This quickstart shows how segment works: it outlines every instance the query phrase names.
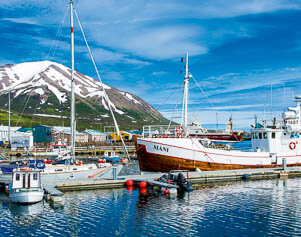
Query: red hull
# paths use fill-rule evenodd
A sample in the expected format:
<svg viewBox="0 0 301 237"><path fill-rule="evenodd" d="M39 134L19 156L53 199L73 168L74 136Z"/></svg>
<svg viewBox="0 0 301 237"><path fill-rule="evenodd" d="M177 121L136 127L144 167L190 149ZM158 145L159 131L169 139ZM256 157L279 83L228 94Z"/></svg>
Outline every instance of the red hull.
<svg viewBox="0 0 301 237"><path fill-rule="evenodd" d="M204 138L208 138L210 140L220 141L224 141L239 142L243 140L243 138L242 136L237 134L237 133L228 134L210 133L204 133L202 134L189 134L189 136L193 137Z"/></svg>
<svg viewBox="0 0 301 237"><path fill-rule="evenodd" d="M270 168L281 167L281 165L243 165L227 164L223 164L208 162L204 162L196 161L188 159L184 159L173 157L155 154L147 152L144 145L138 145L136 151L140 169L141 171L156 172L168 172L172 170L184 170L195 171L196 168L198 168L205 171L222 170L244 169L265 168ZM301 166L301 164L295 164L291 166Z"/></svg>

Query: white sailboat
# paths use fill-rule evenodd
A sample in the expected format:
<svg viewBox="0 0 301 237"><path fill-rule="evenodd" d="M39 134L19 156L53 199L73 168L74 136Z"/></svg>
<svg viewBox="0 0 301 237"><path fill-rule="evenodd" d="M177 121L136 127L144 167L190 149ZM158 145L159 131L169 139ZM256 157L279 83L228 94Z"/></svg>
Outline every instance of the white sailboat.
<svg viewBox="0 0 301 237"><path fill-rule="evenodd" d="M73 5L73 1L71 0L70 4L71 42L71 114L70 118L71 128L71 137L70 148L67 149L67 155L66 151L62 151L57 158L57 161L61 160L63 164L46 163L41 169L41 174L43 183L49 183L53 182L53 177L57 180L65 180L71 178L78 179L87 178L92 175L110 166L110 163L103 163L99 164L93 163L83 163L75 160L75 132L76 128L75 107L75 100L74 77L74 33L73 14L75 13L76 16L87 47L100 82L102 82L100 77L90 49L85 37L83 30L75 9ZM124 147L125 152L128 154L125 144L120 134L119 128L110 104L108 102L108 106L112 115L115 127L119 136L121 137ZM109 100L104 88L102 88L105 100L109 102ZM38 168L41 163L38 163ZM70 157L66 156L70 154Z"/></svg>
<svg viewBox="0 0 301 237"><path fill-rule="evenodd" d="M283 159L286 159L286 164L289 166L301 165L301 96L296 96L295 99L297 106L292 108L288 108L289 112L283 113L283 121L273 121L270 126L265 125L259 126L256 123L252 130L251 151L241 151L232 149L228 146L218 148L218 147L203 139L191 136L187 132L187 107L189 74L188 67L188 52L186 58L186 71L184 81L183 117L181 126L171 131L167 137L154 135L150 126L148 132L144 132L144 137L137 138L136 145L136 151L141 171L148 171L167 172L171 170L185 169L186 170L194 170L197 168L201 170L220 170L229 169L260 168L277 167L282 165Z"/></svg>

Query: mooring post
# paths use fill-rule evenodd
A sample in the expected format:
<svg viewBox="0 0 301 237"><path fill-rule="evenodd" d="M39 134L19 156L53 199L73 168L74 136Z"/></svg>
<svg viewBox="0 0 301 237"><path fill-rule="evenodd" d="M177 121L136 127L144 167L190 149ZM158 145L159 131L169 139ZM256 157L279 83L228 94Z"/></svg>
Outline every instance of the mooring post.
<svg viewBox="0 0 301 237"><path fill-rule="evenodd" d="M118 167L114 166L112 171L113 175L113 180L117 180L117 168Z"/></svg>
<svg viewBox="0 0 301 237"><path fill-rule="evenodd" d="M282 166L283 170L286 170L287 168L286 158L283 158L282 161Z"/></svg>

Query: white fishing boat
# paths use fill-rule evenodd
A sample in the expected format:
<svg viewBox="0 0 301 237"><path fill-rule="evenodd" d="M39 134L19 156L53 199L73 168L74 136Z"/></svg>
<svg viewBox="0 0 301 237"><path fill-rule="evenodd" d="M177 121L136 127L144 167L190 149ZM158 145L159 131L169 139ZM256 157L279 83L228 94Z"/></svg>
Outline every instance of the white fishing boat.
<svg viewBox="0 0 301 237"><path fill-rule="evenodd" d="M60 157L65 156L71 152L71 147L66 144L64 144L59 140L58 142L54 144L50 144L46 150L45 152L38 152L34 151L30 153L29 152L29 156L38 157L42 156L47 157L54 156L58 156Z"/></svg>
<svg viewBox="0 0 301 237"><path fill-rule="evenodd" d="M171 170L194 170L197 168L201 170L217 170L234 169L257 168L280 167L285 158L287 166L294 166L301 165L301 96L296 96L297 107L288 107L288 111L282 114L283 121L272 120L270 124L265 123L259 126L256 121L251 132L252 137L251 140L252 147L250 151L245 151L235 150L228 146L214 146L209 139L203 139L191 136L187 132L187 114L188 84L190 76L188 69L188 53L186 56L186 72L184 80L184 85L183 114L181 126L172 129L168 128L170 133L166 136L154 135L150 126L144 130L144 136L137 138L136 145L136 152L141 171L148 171L167 172Z"/></svg>
<svg viewBox="0 0 301 237"><path fill-rule="evenodd" d="M44 192L43 187L41 183L40 170L38 169L22 168L18 168L13 170L12 178L12 182L9 186L9 197L12 202L17 203L26 204L30 204L40 202L43 198Z"/></svg>

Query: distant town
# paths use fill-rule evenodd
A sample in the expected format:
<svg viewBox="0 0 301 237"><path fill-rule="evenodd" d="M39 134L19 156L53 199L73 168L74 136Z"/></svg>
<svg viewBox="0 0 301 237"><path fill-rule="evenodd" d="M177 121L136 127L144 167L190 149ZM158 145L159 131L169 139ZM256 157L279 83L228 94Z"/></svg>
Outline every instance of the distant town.
<svg viewBox="0 0 301 237"><path fill-rule="evenodd" d="M8 126L0 125L0 145L3 147L10 145L13 151L20 150L31 150L35 147L43 147L48 145L52 143L56 143L60 142L63 144L70 144L70 127L54 126L38 125L31 128L19 127L10 127L10 132ZM75 142L77 146L95 145L99 145L116 143L120 142L120 138L114 128L110 126L105 127L103 132L98 130L88 129L81 132L76 131L75 136ZM124 141L129 142L133 141L133 135L141 135L143 131L135 130L130 131L119 131Z"/></svg>

